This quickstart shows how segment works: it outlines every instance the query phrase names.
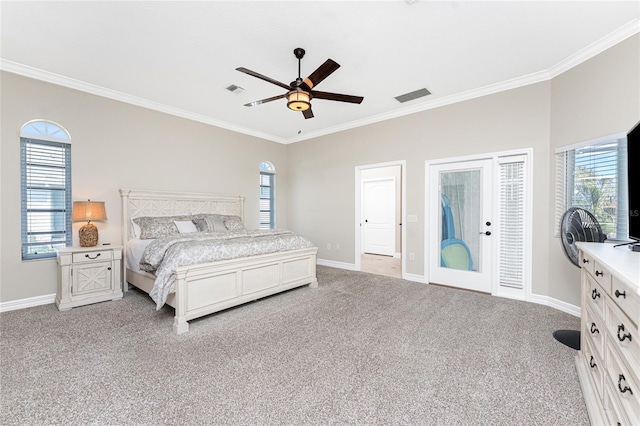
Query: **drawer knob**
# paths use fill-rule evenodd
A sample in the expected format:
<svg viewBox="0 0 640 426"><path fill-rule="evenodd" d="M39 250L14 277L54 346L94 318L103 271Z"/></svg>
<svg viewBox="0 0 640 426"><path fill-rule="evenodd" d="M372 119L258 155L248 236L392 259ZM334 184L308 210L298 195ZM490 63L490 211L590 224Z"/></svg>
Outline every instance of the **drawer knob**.
<svg viewBox="0 0 640 426"><path fill-rule="evenodd" d="M592 323L591 326L590 330L592 334L599 333L599 331L595 323Z"/></svg>
<svg viewBox="0 0 640 426"><path fill-rule="evenodd" d="M631 340L632 342L632 337L631 333L624 334L621 336L620 334L622 330L623 333L625 329L624 324L620 324L618 327L617 338L622 342L626 339L628 338L630 342Z"/></svg>
<svg viewBox="0 0 640 426"><path fill-rule="evenodd" d="M603 272L599 271L596 270L595 273L596 276L603 276Z"/></svg>
<svg viewBox="0 0 640 426"><path fill-rule="evenodd" d="M584 257L582 261L584 261L582 262L586 264L589 263L589 260L585 258Z"/></svg>
<svg viewBox="0 0 640 426"><path fill-rule="evenodd" d="M92 258L89 254L85 254L85 257L89 259L97 259L101 254L102 253L98 253L93 257Z"/></svg>
<svg viewBox="0 0 640 426"><path fill-rule="evenodd" d="M626 299L626 291L620 292L620 291L616 289L615 293L614 293L617 299L618 298L621 296Z"/></svg>
<svg viewBox="0 0 640 426"><path fill-rule="evenodd" d="M622 381L626 381L625 375L621 374L620 373L618 383L618 387L621 393L625 393L628 391L632 396L633 394L632 389L625 385L624 389L622 386Z"/></svg>
<svg viewBox="0 0 640 426"><path fill-rule="evenodd" d="M591 368L594 368L598 365L595 362L594 358L592 355L590 358L590 362L589 364Z"/></svg>
<svg viewBox="0 0 640 426"><path fill-rule="evenodd" d="M591 295L593 300L594 300L599 297L601 296L599 292L594 288Z"/></svg>

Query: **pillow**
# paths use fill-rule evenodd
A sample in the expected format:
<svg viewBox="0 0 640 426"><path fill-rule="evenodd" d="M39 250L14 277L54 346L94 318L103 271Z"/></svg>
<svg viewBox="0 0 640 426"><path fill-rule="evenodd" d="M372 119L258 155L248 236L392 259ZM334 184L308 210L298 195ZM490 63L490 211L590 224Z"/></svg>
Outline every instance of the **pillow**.
<svg viewBox="0 0 640 426"><path fill-rule="evenodd" d="M242 219L238 216L226 216L224 220L224 223L227 229L231 231L240 230L246 229L245 228L242 221Z"/></svg>
<svg viewBox="0 0 640 426"><path fill-rule="evenodd" d="M141 229L139 224L135 222L135 219L131 219L131 235L135 238L139 238L141 233Z"/></svg>
<svg viewBox="0 0 640 426"><path fill-rule="evenodd" d="M225 216L216 214L207 214L209 215L204 215L194 220L194 222L198 230L202 232L218 232L227 231L224 221Z"/></svg>
<svg viewBox="0 0 640 426"><path fill-rule="evenodd" d="M183 221L190 220L191 216L165 216L163 217L139 217L134 219L134 222L140 226L141 230L139 238L142 239L148 239L159 238L164 236L178 233L178 229L174 221Z"/></svg>
<svg viewBox="0 0 640 426"><path fill-rule="evenodd" d="M189 220L184 220L186 221L174 221L179 233L189 233L198 232L198 230L196 226L193 221Z"/></svg>

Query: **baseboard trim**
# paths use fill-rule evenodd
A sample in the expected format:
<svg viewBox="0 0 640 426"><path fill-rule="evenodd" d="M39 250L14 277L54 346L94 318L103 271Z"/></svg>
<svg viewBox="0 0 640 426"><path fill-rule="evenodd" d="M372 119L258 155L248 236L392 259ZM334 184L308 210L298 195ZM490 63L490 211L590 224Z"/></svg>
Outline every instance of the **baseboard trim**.
<svg viewBox="0 0 640 426"><path fill-rule="evenodd" d="M581 317L581 307L570 304L554 298L548 296L538 295L533 294L528 298L526 299L527 301L551 307L579 318Z"/></svg>
<svg viewBox="0 0 640 426"><path fill-rule="evenodd" d="M428 282L423 275L412 274L408 273L404 273L402 278L408 281L416 282L420 283L427 284Z"/></svg>
<svg viewBox="0 0 640 426"><path fill-rule="evenodd" d="M319 265L331 267L348 270L354 271L358 271L355 264L323 259L317 259L317 264Z"/></svg>
<svg viewBox="0 0 640 426"><path fill-rule="evenodd" d="M4 302L0 303L0 313L32 307L54 303L55 301L56 293L52 294L39 296L23 299L12 301Z"/></svg>

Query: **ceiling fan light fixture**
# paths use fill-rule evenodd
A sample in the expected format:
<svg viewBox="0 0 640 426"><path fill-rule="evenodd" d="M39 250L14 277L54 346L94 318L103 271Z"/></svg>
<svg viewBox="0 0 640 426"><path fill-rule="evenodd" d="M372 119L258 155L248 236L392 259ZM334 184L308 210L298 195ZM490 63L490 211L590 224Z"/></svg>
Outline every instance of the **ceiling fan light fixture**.
<svg viewBox="0 0 640 426"><path fill-rule="evenodd" d="M287 93L287 107L292 110L297 111L307 111L310 107L310 94L302 90L295 90Z"/></svg>

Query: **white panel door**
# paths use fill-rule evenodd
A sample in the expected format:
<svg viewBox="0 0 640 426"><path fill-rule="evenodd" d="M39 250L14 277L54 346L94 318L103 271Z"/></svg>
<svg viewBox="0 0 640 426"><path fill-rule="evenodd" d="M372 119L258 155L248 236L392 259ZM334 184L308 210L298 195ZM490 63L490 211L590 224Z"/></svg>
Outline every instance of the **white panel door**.
<svg viewBox="0 0 640 426"><path fill-rule="evenodd" d="M373 180L364 180L362 184L363 206L362 225L363 223L363 245L365 253L395 256L395 224L396 220L395 215L396 210L395 203L395 178L384 178Z"/></svg>
<svg viewBox="0 0 640 426"><path fill-rule="evenodd" d="M491 293L493 256L492 245L494 230L492 215L492 159L487 159L434 165L430 165L429 212L430 221L429 226L429 282L483 292Z"/></svg>

